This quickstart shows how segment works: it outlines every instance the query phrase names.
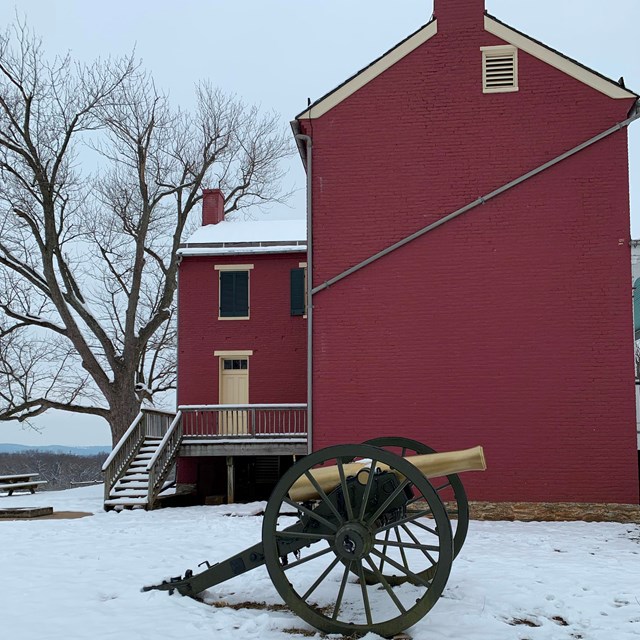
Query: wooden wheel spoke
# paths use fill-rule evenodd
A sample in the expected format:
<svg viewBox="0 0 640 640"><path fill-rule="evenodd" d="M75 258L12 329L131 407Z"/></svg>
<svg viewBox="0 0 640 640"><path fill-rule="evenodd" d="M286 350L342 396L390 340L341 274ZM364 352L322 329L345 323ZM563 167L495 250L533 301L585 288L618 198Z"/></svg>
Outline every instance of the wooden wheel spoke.
<svg viewBox="0 0 640 640"><path fill-rule="evenodd" d="M348 579L349 574L351 570L352 562L349 562L345 567L345 568L338 594L332 615L332 619L336 621L340 609L344 593Z"/></svg>
<svg viewBox="0 0 640 640"><path fill-rule="evenodd" d="M391 558L386 557L386 561L387 563L401 571L415 582L427 588L431 587L431 581L423 578L414 573L407 568L398 563ZM370 552L377 556L380 557L383 555L375 548Z"/></svg>
<svg viewBox="0 0 640 640"><path fill-rule="evenodd" d="M361 560L358 563L358 573L360 582L363 601L367 623L368 625L372 625L372 617L370 605L368 597L367 585L363 568Z"/></svg>
<svg viewBox="0 0 640 640"><path fill-rule="evenodd" d="M436 529L428 526L422 523L415 521L414 520L411 524L432 534L433 535L438 536L438 533Z"/></svg>
<svg viewBox="0 0 640 640"><path fill-rule="evenodd" d="M338 563L340 561L339 557L335 557L333 561L329 564L312 585L302 597L302 600L307 600L308 598L319 585L324 581L327 576L331 571Z"/></svg>
<svg viewBox="0 0 640 640"><path fill-rule="evenodd" d="M389 541L385 544L388 546L400 549L400 553L403 554L403 549L426 549L432 551L438 551L440 547L432 545L425 545L419 542L415 543L411 543L407 542L401 540L399 535L397 531L396 532L397 542ZM377 544L383 544L385 541L376 539L373 541Z"/></svg>
<svg viewBox="0 0 640 640"><path fill-rule="evenodd" d="M322 556L332 551L332 549L330 546L320 551L287 564L282 566L283 570L286 571L296 566L298 566Z"/></svg>
<svg viewBox="0 0 640 640"><path fill-rule="evenodd" d="M293 507L303 513L311 517L333 531L337 531L337 526L332 523L312 510L308 508L301 504L295 502L286 497L285 496L283 502Z"/></svg>
<svg viewBox="0 0 640 640"><path fill-rule="evenodd" d="M389 506L402 491L410 484L410 480L406 479L400 484L399 484L378 509L369 519L367 523L370 527L374 523L381 514L384 513Z"/></svg>
<svg viewBox="0 0 640 640"><path fill-rule="evenodd" d="M427 516L432 514L431 509L413 512L405 517L397 521L391 523L381 528L376 530L376 533L380 533L389 529L391 529L410 522L414 523L416 519Z"/></svg>
<svg viewBox="0 0 640 640"><path fill-rule="evenodd" d="M385 537L382 551L383 557L380 562L379 571L382 572L384 564L385 559L384 556L386 553L388 545L387 544L391 530L387 529L385 533Z"/></svg>
<svg viewBox="0 0 640 640"><path fill-rule="evenodd" d="M305 470L304 475L311 483L321 499L323 501L326 503L334 514L340 524L344 523L344 520L336 508L325 492L310 472L309 470Z"/></svg>
<svg viewBox="0 0 640 640"><path fill-rule="evenodd" d="M353 508L351 502L351 498L349 494L348 487L346 481L342 460L337 459L337 465L339 473L340 481L340 486L341 486L346 508L348 520L353 520Z"/></svg>
<svg viewBox="0 0 640 640"><path fill-rule="evenodd" d="M406 609L393 590L382 573L375 565L375 564L368 554L365 559L369 565L376 578L383 587L387 592L402 614L406 614Z"/></svg>
<svg viewBox="0 0 640 640"><path fill-rule="evenodd" d="M416 544L421 546L418 547L427 558L432 564L432 566L436 564L437 561L432 557L429 553L427 549L432 550L439 550L439 548L435 549L431 549L429 545L422 545L417 537L411 531L406 525L402 525L403 530L407 533Z"/></svg>
<svg viewBox="0 0 640 640"><path fill-rule="evenodd" d="M409 567L405 552L405 544L402 543L400 534L398 528L394 528L393 531L394 531L397 543L390 541L387 543L391 546L395 546L399 547L403 565L409 571Z"/></svg>
<svg viewBox="0 0 640 640"><path fill-rule="evenodd" d="M439 492L447 488L452 486L450 481L447 481L446 483L440 486L433 488L438 492Z"/></svg>
<svg viewBox="0 0 640 640"><path fill-rule="evenodd" d="M366 484L362 499L362 502L358 519L362 522L364 522L364 517L369 500L371 489L373 485L373 481L376 471L377 460L372 459Z"/></svg>
<svg viewBox="0 0 640 640"><path fill-rule="evenodd" d="M334 541L335 535L325 534L304 532L290 531L275 531L275 538L307 539L315 541L321 540Z"/></svg>

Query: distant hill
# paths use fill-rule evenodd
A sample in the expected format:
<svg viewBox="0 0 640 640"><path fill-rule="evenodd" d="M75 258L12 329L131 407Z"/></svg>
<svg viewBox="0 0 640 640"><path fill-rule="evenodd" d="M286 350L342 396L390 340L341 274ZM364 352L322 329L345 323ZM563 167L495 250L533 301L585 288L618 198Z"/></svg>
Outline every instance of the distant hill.
<svg viewBox="0 0 640 640"><path fill-rule="evenodd" d="M33 446L5 443L0 443L0 453L44 452L49 453L67 454L81 456L93 456L105 453L110 453L111 449L110 445L98 446L80 446L76 447L72 446L56 445Z"/></svg>

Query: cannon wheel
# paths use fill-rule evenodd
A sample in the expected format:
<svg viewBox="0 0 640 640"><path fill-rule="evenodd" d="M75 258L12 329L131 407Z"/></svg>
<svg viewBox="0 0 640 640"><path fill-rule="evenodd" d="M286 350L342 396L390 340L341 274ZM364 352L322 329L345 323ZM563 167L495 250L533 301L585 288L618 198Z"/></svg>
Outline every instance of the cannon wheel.
<svg viewBox="0 0 640 640"><path fill-rule="evenodd" d="M468 531L469 521L469 506L467 496L462 482L457 474L451 474L444 477L431 479L432 484L442 500L450 503L455 501L455 505L445 507L450 518L454 532L453 543L455 560L463 545ZM412 455L420 455L436 453L434 449L418 441L403 437L379 437L362 443L391 450L401 456Z"/></svg>
<svg viewBox="0 0 640 640"><path fill-rule="evenodd" d="M305 621L324 632L355 636L371 632L390 637L417 623L435 604L443 591L453 560L453 536L446 511L436 491L415 467L394 453L368 445L338 445L308 455L289 469L275 487L266 508L263 523L263 545L266 565L274 586L290 609ZM396 496L405 489L420 499L420 508L406 513L400 522L384 525L372 521L377 515L365 516L365 509L370 502L373 474L367 474L362 504L350 504L343 467L343 459L365 458L372 460L371 466L386 464L404 478L394 492ZM329 495L320 489L316 502L300 504L289 499L288 494L295 481L303 475L311 479L310 469L323 465L337 465L339 474L339 485L345 498L343 514L339 513ZM293 537L308 539L312 550L292 562L280 556L279 542ZM386 531L402 524L418 525L427 541L403 542L385 540ZM297 510L298 518L304 514L324 527L327 533L317 534L307 531L303 535L282 531L291 524ZM429 579L422 578L411 569L406 558L412 554L420 554L428 559L433 570ZM410 580L394 588L380 571L382 562L392 566ZM313 515L313 508L330 509L332 515L331 529L326 529L328 519ZM380 583L374 587L367 584L365 569L376 575ZM398 549L403 559L397 562L389 551Z"/></svg>

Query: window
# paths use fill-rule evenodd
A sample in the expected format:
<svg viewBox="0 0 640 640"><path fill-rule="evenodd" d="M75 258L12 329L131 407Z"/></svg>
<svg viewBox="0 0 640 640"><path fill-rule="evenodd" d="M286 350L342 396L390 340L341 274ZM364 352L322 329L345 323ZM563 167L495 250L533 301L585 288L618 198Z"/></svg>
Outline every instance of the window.
<svg viewBox="0 0 640 640"><path fill-rule="evenodd" d="M301 267L296 269L292 269L290 273L290 300L291 316L306 316L306 265L301 262Z"/></svg>
<svg viewBox="0 0 640 640"><path fill-rule="evenodd" d="M518 91L518 80L517 51L516 47L510 46L493 46L489 47L481 47L482 55L482 70L483 92L488 93L509 92Z"/></svg>
<svg viewBox="0 0 640 640"><path fill-rule="evenodd" d="M223 370L248 370L248 360L245 358L241 359L223 359Z"/></svg>
<svg viewBox="0 0 640 640"><path fill-rule="evenodd" d="M216 265L215 269L219 271L219 319L249 319L249 274L254 265Z"/></svg>

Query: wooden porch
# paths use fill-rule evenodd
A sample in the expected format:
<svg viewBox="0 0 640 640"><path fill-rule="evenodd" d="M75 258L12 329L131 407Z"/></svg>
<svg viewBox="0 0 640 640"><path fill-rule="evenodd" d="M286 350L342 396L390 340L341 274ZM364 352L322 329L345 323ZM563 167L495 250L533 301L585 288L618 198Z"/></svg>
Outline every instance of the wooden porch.
<svg viewBox="0 0 640 640"><path fill-rule="evenodd" d="M152 509L167 485L177 457L225 456L229 459L234 456L306 455L307 451L307 404L248 404L244 405L181 405L175 413L144 408L104 463L105 485L105 509L132 507L136 506Z"/></svg>
<svg viewBox="0 0 640 640"><path fill-rule="evenodd" d="M182 440L179 456L254 455L305 455L307 451L307 441L306 404L250 404L246 405L188 405L177 408L181 418Z"/></svg>

